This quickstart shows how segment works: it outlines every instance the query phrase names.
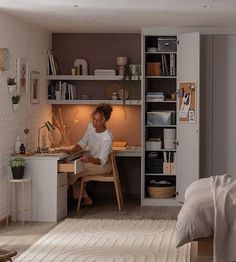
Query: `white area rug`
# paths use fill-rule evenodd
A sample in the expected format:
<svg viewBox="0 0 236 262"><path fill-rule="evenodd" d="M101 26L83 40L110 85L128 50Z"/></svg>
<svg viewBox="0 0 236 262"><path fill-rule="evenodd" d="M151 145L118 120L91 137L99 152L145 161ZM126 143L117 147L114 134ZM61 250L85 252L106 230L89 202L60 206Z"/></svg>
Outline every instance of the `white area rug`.
<svg viewBox="0 0 236 262"><path fill-rule="evenodd" d="M66 219L36 242L27 250L14 261L25 261L36 262L41 261L48 262L52 261L61 262L59 261L68 262L74 261L82 262L135 262L190 262L190 244L177 249L175 247L175 230L176 220L121 220L77 219Z"/></svg>

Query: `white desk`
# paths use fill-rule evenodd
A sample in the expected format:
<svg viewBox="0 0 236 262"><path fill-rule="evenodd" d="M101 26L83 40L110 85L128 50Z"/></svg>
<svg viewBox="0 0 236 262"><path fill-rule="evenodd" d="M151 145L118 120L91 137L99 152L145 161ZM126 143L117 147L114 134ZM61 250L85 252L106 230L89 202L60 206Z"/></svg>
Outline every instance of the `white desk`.
<svg viewBox="0 0 236 262"><path fill-rule="evenodd" d="M113 152L114 150L116 152L116 156L127 157L141 157L141 147L136 147L136 146L134 147L130 146L132 147L113 147Z"/></svg>
<svg viewBox="0 0 236 262"><path fill-rule="evenodd" d="M41 153L30 156L25 156L26 163L25 174L25 178L32 177L32 221L57 221L67 215L67 173L58 173L58 162L63 159L68 155L66 154L60 154L56 155L50 154L39 154ZM116 156L123 157L141 157L141 152L140 148L134 147L129 148L112 148L116 152Z"/></svg>

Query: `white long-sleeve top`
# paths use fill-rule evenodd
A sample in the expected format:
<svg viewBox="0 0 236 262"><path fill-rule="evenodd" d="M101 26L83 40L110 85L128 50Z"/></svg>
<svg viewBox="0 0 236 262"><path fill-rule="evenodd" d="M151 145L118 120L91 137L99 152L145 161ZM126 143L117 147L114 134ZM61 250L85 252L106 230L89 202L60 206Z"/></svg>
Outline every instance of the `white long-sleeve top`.
<svg viewBox="0 0 236 262"><path fill-rule="evenodd" d="M95 129L92 124L93 123L90 123L87 128L85 133L81 140L77 143L82 147L80 148L86 149L87 145L88 146L91 156L92 156L101 160L101 165L103 165L103 166L107 163L109 154L112 152L112 134L107 128L104 132L100 133L97 133Z"/></svg>

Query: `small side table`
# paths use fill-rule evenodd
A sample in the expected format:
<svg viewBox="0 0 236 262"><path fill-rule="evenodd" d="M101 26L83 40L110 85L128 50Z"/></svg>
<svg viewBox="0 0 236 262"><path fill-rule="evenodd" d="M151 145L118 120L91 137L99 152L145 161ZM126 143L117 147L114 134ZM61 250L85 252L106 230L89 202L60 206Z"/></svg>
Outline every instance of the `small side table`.
<svg viewBox="0 0 236 262"><path fill-rule="evenodd" d="M31 178L27 178L23 179L10 179L8 180L7 199L8 206L7 215L7 225L9 224L8 217L10 213L11 215L11 186L12 184L15 186L19 184L21 185L21 208L18 212L16 209L14 213L20 212L21 213L21 217L22 225L24 225L25 217L25 213L28 212L29 212L30 217L29 221L33 220L32 219L32 182ZM29 201L27 201L27 196L29 199ZM28 196L27 193L27 187L28 189ZM28 204L27 206L26 208L26 204Z"/></svg>

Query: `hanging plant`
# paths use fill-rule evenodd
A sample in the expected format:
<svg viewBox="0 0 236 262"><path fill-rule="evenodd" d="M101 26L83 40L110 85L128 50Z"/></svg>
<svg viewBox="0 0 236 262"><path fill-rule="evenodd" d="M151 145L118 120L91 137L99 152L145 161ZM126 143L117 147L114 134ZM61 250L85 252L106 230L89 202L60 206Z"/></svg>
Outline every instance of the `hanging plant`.
<svg viewBox="0 0 236 262"><path fill-rule="evenodd" d="M8 78L7 82L9 91L10 94L14 93L16 90L16 83L15 78Z"/></svg>
<svg viewBox="0 0 236 262"><path fill-rule="evenodd" d="M19 105L20 99L20 95L15 95L17 96L12 96L12 101L13 111L16 111Z"/></svg>
<svg viewBox="0 0 236 262"><path fill-rule="evenodd" d="M20 100L20 95L15 95L17 96L12 96L12 104L19 104Z"/></svg>

